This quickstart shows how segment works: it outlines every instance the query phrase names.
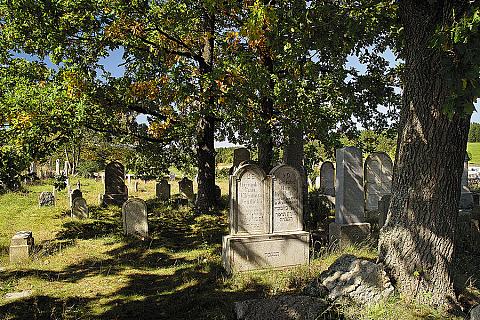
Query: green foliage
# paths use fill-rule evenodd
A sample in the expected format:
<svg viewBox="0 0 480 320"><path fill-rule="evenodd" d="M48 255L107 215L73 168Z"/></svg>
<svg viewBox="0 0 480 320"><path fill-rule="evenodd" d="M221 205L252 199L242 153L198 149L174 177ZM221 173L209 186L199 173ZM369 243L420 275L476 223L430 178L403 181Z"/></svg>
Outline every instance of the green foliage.
<svg viewBox="0 0 480 320"><path fill-rule="evenodd" d="M232 164L233 162L233 150L236 148L232 147L228 147L224 148L217 148L216 151L216 163L219 164L219 163L226 164Z"/></svg>
<svg viewBox="0 0 480 320"><path fill-rule="evenodd" d="M88 177L92 177L94 173L101 171L103 167L101 162L97 160L82 160L76 169L78 174L83 177L87 178Z"/></svg>
<svg viewBox="0 0 480 320"><path fill-rule="evenodd" d="M63 174L57 175L54 178L54 184L53 184L56 190L60 191L65 189L67 186L67 182L66 184L67 177L66 175L62 173Z"/></svg>
<svg viewBox="0 0 480 320"><path fill-rule="evenodd" d="M474 122L470 124L470 126L468 138L468 142L480 142L480 123L476 123Z"/></svg>

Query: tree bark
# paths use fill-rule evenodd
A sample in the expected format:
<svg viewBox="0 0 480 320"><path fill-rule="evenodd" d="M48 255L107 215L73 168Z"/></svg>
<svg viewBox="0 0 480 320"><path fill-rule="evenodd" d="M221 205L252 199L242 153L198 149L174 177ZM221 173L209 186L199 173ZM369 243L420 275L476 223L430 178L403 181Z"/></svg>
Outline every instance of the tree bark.
<svg viewBox="0 0 480 320"><path fill-rule="evenodd" d="M393 180L391 202L385 226L381 230L379 244L379 258L395 281L398 289L406 296L423 303L434 305L443 305L456 300L453 286L455 229L457 220L461 180L469 127L469 117L456 113L451 118L442 110L450 93L447 84L448 76L442 68L442 52L431 47L431 41L437 27L446 19L444 15L449 10L449 1L418 2L414 0L400 1L399 12L405 38L404 48L405 64L403 100L399 126L396 157Z"/></svg>
<svg viewBox="0 0 480 320"><path fill-rule="evenodd" d="M215 123L215 118L212 112L215 107L215 98L213 94L210 80L205 80L209 82L203 82L201 88L202 92L201 97L203 97L200 106L200 116L198 121L196 150L198 169L198 189L196 201L196 209L200 212L207 212L213 209L215 205L215 152L214 145ZM203 41L202 54L202 58L199 63L201 76L211 74L213 68L214 46L214 36L215 20L213 16L205 10L204 17L204 25L205 35Z"/></svg>

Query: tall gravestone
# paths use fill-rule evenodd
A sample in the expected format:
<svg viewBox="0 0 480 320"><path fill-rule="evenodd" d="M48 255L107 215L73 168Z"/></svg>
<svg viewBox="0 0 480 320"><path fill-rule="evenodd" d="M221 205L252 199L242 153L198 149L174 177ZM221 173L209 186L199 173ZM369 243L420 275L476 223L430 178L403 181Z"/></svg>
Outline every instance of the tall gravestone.
<svg viewBox="0 0 480 320"><path fill-rule="evenodd" d="M105 171L105 176L104 180L105 192L103 198L104 204L108 205L112 204L121 206L128 198L128 191L124 181L124 177L125 173L124 167L121 163L117 162L111 162L106 166Z"/></svg>
<svg viewBox="0 0 480 320"><path fill-rule="evenodd" d="M55 173L57 176L60 175L60 159L56 159L56 166Z"/></svg>
<svg viewBox="0 0 480 320"><path fill-rule="evenodd" d="M232 175L235 170L242 162L251 160L250 159L250 152L248 149L244 147L240 147L233 150L233 164L231 168L229 170L229 174Z"/></svg>
<svg viewBox="0 0 480 320"><path fill-rule="evenodd" d="M331 196L335 196L335 171L333 163L329 161L325 161L327 162L323 162L320 168L320 186L319 188L321 193L327 195Z"/></svg>
<svg viewBox="0 0 480 320"><path fill-rule="evenodd" d="M171 187L167 180L163 179L161 181L156 184L156 189L155 187L156 193L156 198L160 199L162 201L167 201L170 199L171 193Z"/></svg>
<svg viewBox="0 0 480 320"><path fill-rule="evenodd" d="M222 259L225 269L229 272L243 271L268 268L285 267L309 263L309 233L303 231L302 180L300 173L292 167L285 165L276 166L267 176L259 166L249 163L244 163L238 167L230 178L230 214L229 218L230 230L230 235L222 237Z"/></svg>
<svg viewBox="0 0 480 320"><path fill-rule="evenodd" d="M132 235L143 239L148 237L148 231L147 208L146 204L143 200L135 198L130 198L123 204L122 209L122 217L124 232L125 235Z"/></svg>
<svg viewBox="0 0 480 320"><path fill-rule="evenodd" d="M78 198L73 199L71 211L71 214L72 218L83 219L89 218L88 217L88 207L85 199L81 197L76 197Z"/></svg>
<svg viewBox="0 0 480 320"><path fill-rule="evenodd" d="M193 201L194 200L193 181L189 179L186 177L183 178L183 179L179 181L179 191L182 197L183 197L189 200L189 201Z"/></svg>
<svg viewBox="0 0 480 320"><path fill-rule="evenodd" d="M363 166L362 151L355 147L345 147L336 150L336 169L335 212L335 221L329 225L329 235L331 244L343 247L355 243L359 243L368 239L370 232L370 224L365 223L364 198L363 171Z"/></svg>
<svg viewBox="0 0 480 320"><path fill-rule="evenodd" d="M464 210L469 210L473 209L474 206L473 195L472 193L468 187L468 161L469 159L467 154L464 161L464 167L461 182L461 193L459 205L459 209Z"/></svg>
<svg viewBox="0 0 480 320"><path fill-rule="evenodd" d="M378 212L378 202L383 195L391 194L392 177L393 171L393 163L390 157L385 152L373 152L366 158L364 166L364 176L365 180L364 184L365 190L365 208L367 212L372 211Z"/></svg>

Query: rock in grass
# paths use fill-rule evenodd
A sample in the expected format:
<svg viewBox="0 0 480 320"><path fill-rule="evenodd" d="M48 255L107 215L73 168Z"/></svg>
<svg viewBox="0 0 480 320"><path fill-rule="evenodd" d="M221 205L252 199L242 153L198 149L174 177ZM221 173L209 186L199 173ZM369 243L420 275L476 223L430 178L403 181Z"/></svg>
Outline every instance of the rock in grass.
<svg viewBox="0 0 480 320"><path fill-rule="evenodd" d="M16 292L8 293L5 295L5 299L17 299L29 297L32 293L32 291L30 290L24 290L26 291Z"/></svg>
<svg viewBox="0 0 480 320"><path fill-rule="evenodd" d="M235 303L235 311L238 319L241 320L245 319L254 320L310 320L317 319L328 307L328 303L324 300L319 298L306 296L279 296L270 298L249 300Z"/></svg>
<svg viewBox="0 0 480 320"><path fill-rule="evenodd" d="M476 305L470 312L470 320L480 320L480 305Z"/></svg>
<svg viewBox="0 0 480 320"><path fill-rule="evenodd" d="M324 286L328 291L327 297L332 301L340 297L347 297L360 304L366 304L375 303L388 297L394 290L390 280L381 266L370 261L358 258L352 255L344 255L339 258L324 272L320 275L319 279L315 280L307 286L305 293L315 291L310 288L316 286L320 288L317 291L324 295Z"/></svg>

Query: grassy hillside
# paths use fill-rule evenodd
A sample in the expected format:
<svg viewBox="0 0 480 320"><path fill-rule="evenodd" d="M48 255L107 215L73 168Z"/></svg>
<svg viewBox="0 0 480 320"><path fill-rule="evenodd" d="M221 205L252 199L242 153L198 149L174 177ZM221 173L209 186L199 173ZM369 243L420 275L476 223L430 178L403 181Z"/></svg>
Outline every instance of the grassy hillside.
<svg viewBox="0 0 480 320"><path fill-rule="evenodd" d="M472 143L468 143L467 146L467 151L471 157L469 163L473 164L480 165L480 142L474 142Z"/></svg>

